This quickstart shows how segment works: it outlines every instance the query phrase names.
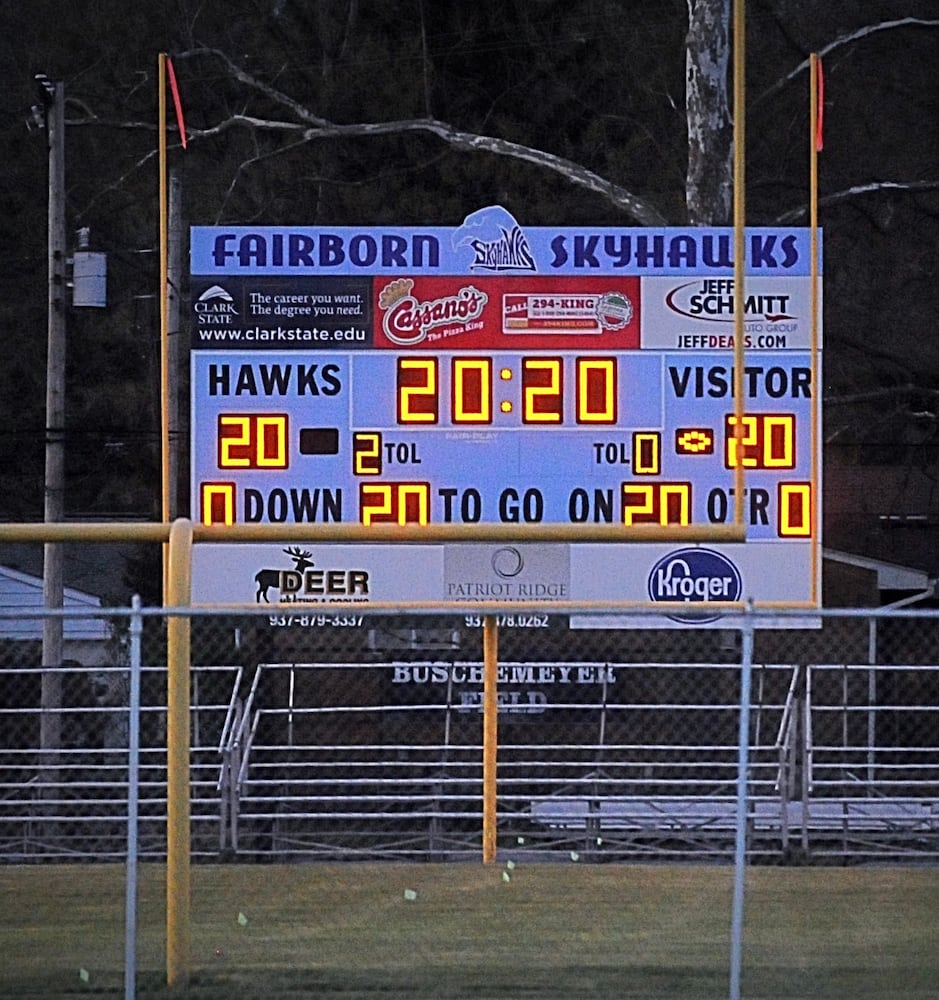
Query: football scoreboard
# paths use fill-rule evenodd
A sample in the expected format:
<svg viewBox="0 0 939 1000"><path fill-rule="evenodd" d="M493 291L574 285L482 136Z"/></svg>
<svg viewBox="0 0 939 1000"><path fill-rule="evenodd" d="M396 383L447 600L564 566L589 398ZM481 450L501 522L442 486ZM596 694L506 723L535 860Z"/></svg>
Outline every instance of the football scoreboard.
<svg viewBox="0 0 939 1000"><path fill-rule="evenodd" d="M198 546L193 585L197 599L220 601L523 600L539 597L584 601L733 600L812 607L819 603L820 333L812 319L809 230L747 229L744 302L735 302L732 229L526 229L500 208L475 212L459 228L193 228L191 243L191 502L193 519L206 524L519 525L517 544L325 544ZM525 525L721 525L733 522L741 469L746 542L669 544L661 542L534 544L524 542ZM743 372L735 372L735 317L743 310ZM256 583L260 573L281 574L267 592Z"/></svg>

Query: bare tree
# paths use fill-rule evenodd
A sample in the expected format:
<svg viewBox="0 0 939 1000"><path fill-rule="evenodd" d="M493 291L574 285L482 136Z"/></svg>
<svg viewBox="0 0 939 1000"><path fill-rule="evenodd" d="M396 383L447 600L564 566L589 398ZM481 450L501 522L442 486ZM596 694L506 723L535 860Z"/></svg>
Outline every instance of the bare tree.
<svg viewBox="0 0 939 1000"><path fill-rule="evenodd" d="M726 225L731 219L732 194L733 129L728 106L728 37L730 17L730 0L688 0L689 26L686 44L686 102L688 137L688 167L686 185L688 221L693 225Z"/></svg>
<svg viewBox="0 0 939 1000"><path fill-rule="evenodd" d="M224 63L234 78L265 96L290 114L289 118L263 118L240 114L232 115L216 126L192 132L194 138L209 138L235 128L245 128L282 133L294 143L309 143L331 139L396 135L419 132L433 135L452 147L466 151L508 157L533 164L558 174L572 184L601 195L613 206L643 225L653 226L665 224L665 218L648 200L564 157L495 136L467 132L435 118L400 119L382 122L362 122L344 125L329 121L313 113L291 98L239 68L223 53L217 50L200 49L187 52L183 56L213 55Z"/></svg>
<svg viewBox="0 0 939 1000"><path fill-rule="evenodd" d="M636 224L654 226L682 220L670 217L649 194L623 185L571 158L501 136L468 130L431 115L384 120L341 123L328 119L310 106L237 64L227 53L216 47L195 47L180 54L180 59L214 61L249 94L263 98L270 112L264 115L235 112L190 134L195 141L212 139L236 128L279 136L291 147L355 138L384 138L418 133L433 136L452 149L531 164L560 178L571 185L592 192ZM687 164L684 195L686 221L693 225L727 225L731 220L733 185L733 121L728 98L731 0L687 0L688 28L685 40L685 97L684 118L687 140ZM939 20L908 17L872 24L844 33L820 47L820 54L833 54L881 32L913 27L926 29L939 27ZM929 189L939 181L906 182L901 179L886 179L877 183L854 185L824 195L828 204L881 188ZM808 59L804 58L753 99L753 107L761 107L800 77L807 81ZM253 165L283 149L267 150L245 161L232 183ZM431 108L426 82L430 63L425 47L421 57L425 108ZM777 214L777 222L792 221L807 210L803 205ZM343 46L352 30L353 4L343 34ZM426 42L421 24L422 49Z"/></svg>

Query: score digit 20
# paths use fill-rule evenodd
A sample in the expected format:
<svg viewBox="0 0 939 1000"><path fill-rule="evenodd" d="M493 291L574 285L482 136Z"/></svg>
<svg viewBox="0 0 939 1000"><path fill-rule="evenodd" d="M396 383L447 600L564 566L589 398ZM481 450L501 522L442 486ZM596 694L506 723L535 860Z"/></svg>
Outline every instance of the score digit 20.
<svg viewBox="0 0 939 1000"><path fill-rule="evenodd" d="M223 469L286 469L289 465L288 445L289 437L289 422L287 414L258 413L218 414L217 431L218 453L218 468Z"/></svg>

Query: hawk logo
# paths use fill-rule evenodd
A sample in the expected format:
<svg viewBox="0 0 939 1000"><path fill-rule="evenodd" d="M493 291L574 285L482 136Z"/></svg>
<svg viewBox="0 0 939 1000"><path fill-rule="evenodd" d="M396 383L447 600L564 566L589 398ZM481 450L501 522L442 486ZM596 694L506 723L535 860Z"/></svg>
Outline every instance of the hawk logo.
<svg viewBox="0 0 939 1000"><path fill-rule="evenodd" d="M537 267L529 244L524 232L510 213L500 206L492 206L477 211L467 216L462 226L453 233L452 244L454 249L464 246L470 247L475 255L470 269L499 272L506 271L536 271Z"/></svg>

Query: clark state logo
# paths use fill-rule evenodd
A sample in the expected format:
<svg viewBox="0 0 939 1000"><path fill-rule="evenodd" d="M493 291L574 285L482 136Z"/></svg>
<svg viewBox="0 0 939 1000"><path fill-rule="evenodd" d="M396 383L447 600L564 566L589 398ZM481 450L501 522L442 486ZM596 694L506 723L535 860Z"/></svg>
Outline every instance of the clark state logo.
<svg viewBox="0 0 939 1000"><path fill-rule="evenodd" d="M648 592L652 602L681 601L691 604L717 601L728 602L741 600L742 582L738 568L722 553L704 548L686 548L667 554L653 566L648 579ZM721 614L703 611L668 615L674 621L691 624L700 624L720 619Z"/></svg>
<svg viewBox="0 0 939 1000"><path fill-rule="evenodd" d="M216 284L203 291L194 304L194 311L198 314L218 314L223 313L237 315L234 300L230 293L220 285Z"/></svg>

